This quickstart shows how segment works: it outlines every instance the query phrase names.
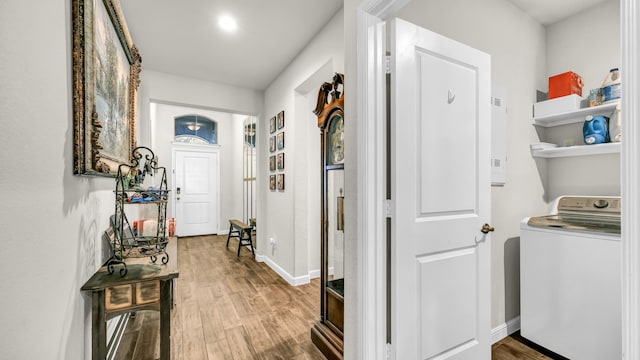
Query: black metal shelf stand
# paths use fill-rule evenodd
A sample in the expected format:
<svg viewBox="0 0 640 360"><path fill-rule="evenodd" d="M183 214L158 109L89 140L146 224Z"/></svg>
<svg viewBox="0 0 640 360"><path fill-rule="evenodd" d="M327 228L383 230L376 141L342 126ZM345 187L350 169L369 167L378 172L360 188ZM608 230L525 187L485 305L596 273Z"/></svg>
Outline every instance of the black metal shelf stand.
<svg viewBox="0 0 640 360"><path fill-rule="evenodd" d="M162 264L168 264L169 256L166 250L168 239L166 235L167 231L166 215L169 192L167 185L166 168L158 166L157 158L150 148L141 146L135 148L132 152L131 162L127 164L120 164L116 175L115 200L115 212L111 218L111 222L114 232L110 242L112 254L106 264L109 274L114 274L116 266L121 266L119 272L123 278L129 271L124 260L131 257L149 257L154 264L160 257ZM125 206L132 204L136 205L145 204L151 204L157 206L157 224L155 234L143 236L136 228L131 226L125 212ZM143 188L144 181L147 176L161 176L160 185Z"/></svg>

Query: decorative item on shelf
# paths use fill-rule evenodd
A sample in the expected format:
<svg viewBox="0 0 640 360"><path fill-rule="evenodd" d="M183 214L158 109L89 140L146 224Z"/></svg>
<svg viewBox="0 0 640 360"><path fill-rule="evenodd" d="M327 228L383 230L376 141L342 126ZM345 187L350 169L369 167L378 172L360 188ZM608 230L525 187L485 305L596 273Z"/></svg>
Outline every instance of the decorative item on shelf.
<svg viewBox="0 0 640 360"><path fill-rule="evenodd" d="M110 275L114 272L116 265L122 265L119 275L124 276L128 272L124 259L131 257L149 257L154 264L160 256L163 264L168 264L169 256L166 251L166 246L168 240L166 214L169 191L167 185L166 168L158 166L157 158L151 149L144 147L136 147L132 152L131 162L127 164L120 164L117 169L115 193L115 212L111 219L111 225L115 231L111 245L112 255L106 264ZM130 223L125 213L125 206L129 204L152 204L157 207L157 218L152 220L155 229L151 229L151 222L148 218L143 232L143 222L137 221ZM145 185L146 175L160 175L159 183L155 185Z"/></svg>

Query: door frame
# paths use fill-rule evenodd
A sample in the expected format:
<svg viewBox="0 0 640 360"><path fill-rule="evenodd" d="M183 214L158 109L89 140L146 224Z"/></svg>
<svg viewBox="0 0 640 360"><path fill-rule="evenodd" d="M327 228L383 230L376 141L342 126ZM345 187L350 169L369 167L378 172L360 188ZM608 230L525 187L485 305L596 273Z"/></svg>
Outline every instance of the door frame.
<svg viewBox="0 0 640 360"><path fill-rule="evenodd" d="M345 334L347 347L353 346L358 359L387 359L386 332L387 327L386 298L386 214L387 205L384 193L386 168L379 144L384 144L386 115L384 96L385 65L382 60L385 49L384 23L388 18L411 0L361 0L357 9L356 56L356 81L357 87L356 128L360 130L357 136L357 208L358 218L356 231L358 255L356 269L357 297L348 308L357 309L357 332ZM622 227L623 262L622 267L622 314L623 322L622 337L624 359L640 359L640 283L640 242L630 240L640 238L640 223L631 220L640 218L640 168L637 164L640 160L640 125L635 121L640 115L640 103L625 100L640 97L640 65L637 60L640 55L640 7L635 5L635 0L620 0L621 26L621 64L625 95L622 101L622 125L625 130L625 138L639 141L623 141L621 151L621 193L623 200ZM356 344L349 346L349 339L353 339Z"/></svg>
<svg viewBox="0 0 640 360"><path fill-rule="evenodd" d="M176 205L177 205L175 188L176 182L176 152L181 151L196 152L216 154L218 155L217 167L213 169L214 175L217 178L215 191L217 199L215 206L218 219L217 224L216 234L220 234L221 229L220 212L220 205L221 201L220 196L220 145L212 144L208 145L179 143L177 142L172 142L171 145L172 158L171 179L171 204L172 216L176 218Z"/></svg>

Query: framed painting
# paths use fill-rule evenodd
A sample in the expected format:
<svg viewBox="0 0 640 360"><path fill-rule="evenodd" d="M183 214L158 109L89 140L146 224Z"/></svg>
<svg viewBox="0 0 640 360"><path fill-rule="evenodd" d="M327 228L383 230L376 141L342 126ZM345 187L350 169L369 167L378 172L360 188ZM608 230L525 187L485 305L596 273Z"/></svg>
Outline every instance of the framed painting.
<svg viewBox="0 0 640 360"><path fill-rule="evenodd" d="M269 157L269 165L270 171L275 171L276 169L276 156L274 155Z"/></svg>
<svg viewBox="0 0 640 360"><path fill-rule="evenodd" d="M272 191L275 191L276 189L276 175L270 175L269 189Z"/></svg>
<svg viewBox="0 0 640 360"><path fill-rule="evenodd" d="M276 139L277 146L277 150L282 150L284 147L284 132L281 132L277 134Z"/></svg>
<svg viewBox="0 0 640 360"><path fill-rule="evenodd" d="M277 189L280 191L284 191L285 189L285 175L283 174L278 174L277 177Z"/></svg>
<svg viewBox="0 0 640 360"><path fill-rule="evenodd" d="M271 136L269 142L269 146L270 152L275 152L276 150L276 136Z"/></svg>
<svg viewBox="0 0 640 360"><path fill-rule="evenodd" d="M137 91L140 82L141 58L137 49L133 44L118 0L72 0L73 64L73 78L74 174L115 176L119 163L129 163L136 145L135 122Z"/></svg>
<svg viewBox="0 0 640 360"><path fill-rule="evenodd" d="M282 129L284 126L284 109L277 114L277 129Z"/></svg>
<svg viewBox="0 0 640 360"><path fill-rule="evenodd" d="M270 133L274 133L276 130L276 118L275 116L270 119Z"/></svg>
<svg viewBox="0 0 640 360"><path fill-rule="evenodd" d="M277 169L279 170L283 170L284 168L284 156L285 156L283 152L277 154Z"/></svg>

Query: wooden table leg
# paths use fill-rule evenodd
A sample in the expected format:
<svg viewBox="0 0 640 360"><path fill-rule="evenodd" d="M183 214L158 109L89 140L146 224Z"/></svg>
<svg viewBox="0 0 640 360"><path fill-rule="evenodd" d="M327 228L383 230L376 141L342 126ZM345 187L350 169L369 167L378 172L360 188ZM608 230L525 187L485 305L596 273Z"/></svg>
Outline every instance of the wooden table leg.
<svg viewBox="0 0 640 360"><path fill-rule="evenodd" d="M106 357L106 329L105 306L105 289L97 291L93 291L92 298L92 360L104 360Z"/></svg>
<svg viewBox="0 0 640 360"><path fill-rule="evenodd" d="M160 359L163 360L170 360L171 356L171 338L170 334L171 330L171 305L172 301L171 296L171 279L167 280L160 281Z"/></svg>

